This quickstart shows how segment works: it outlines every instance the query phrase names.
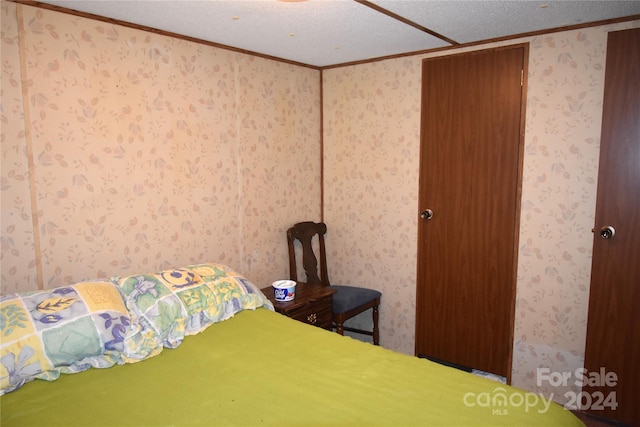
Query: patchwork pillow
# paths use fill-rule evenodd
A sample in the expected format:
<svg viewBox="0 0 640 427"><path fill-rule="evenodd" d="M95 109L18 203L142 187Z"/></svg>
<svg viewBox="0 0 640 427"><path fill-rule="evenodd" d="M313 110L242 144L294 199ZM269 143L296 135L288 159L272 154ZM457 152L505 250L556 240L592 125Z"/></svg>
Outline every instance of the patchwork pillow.
<svg viewBox="0 0 640 427"><path fill-rule="evenodd" d="M123 363L121 355L124 347L124 339L131 322L130 315L116 286L109 281L89 281L47 290L3 296L0 301L0 395L18 388L27 382L37 378L51 381L59 377L60 373L76 373L92 367L109 367L117 363Z"/></svg>
<svg viewBox="0 0 640 427"><path fill-rule="evenodd" d="M273 311L273 305L255 285L225 265L217 264L199 264L153 274L137 275L121 278L114 278L114 282L118 284L125 299L127 307L134 317L133 332L127 336L125 343L124 360L128 362L147 358L159 353L163 347L174 348L180 345L185 336L199 333L212 324L229 318L239 311L265 306Z"/></svg>

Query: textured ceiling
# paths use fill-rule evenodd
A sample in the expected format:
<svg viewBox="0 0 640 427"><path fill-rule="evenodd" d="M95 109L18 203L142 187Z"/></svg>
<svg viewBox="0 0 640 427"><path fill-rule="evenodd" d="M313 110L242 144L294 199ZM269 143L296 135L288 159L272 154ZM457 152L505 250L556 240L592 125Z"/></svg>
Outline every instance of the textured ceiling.
<svg viewBox="0 0 640 427"><path fill-rule="evenodd" d="M404 0L314 0L298 1L258 0L44 0L45 3L168 32L179 34L214 43L312 66L321 67L511 36L531 32L631 16L640 17L640 0L571 1L515 0L510 1Z"/></svg>

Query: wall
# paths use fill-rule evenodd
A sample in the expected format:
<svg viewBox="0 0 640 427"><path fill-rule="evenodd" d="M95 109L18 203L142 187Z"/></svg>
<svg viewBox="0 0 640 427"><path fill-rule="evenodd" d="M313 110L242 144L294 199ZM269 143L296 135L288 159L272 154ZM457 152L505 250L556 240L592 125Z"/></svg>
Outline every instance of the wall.
<svg viewBox="0 0 640 427"><path fill-rule="evenodd" d="M2 1L2 293L24 291L92 278L150 271L207 261L226 262L262 286L289 275L285 234L286 227L300 219L320 217L320 71L314 70L125 27Z"/></svg>
<svg viewBox="0 0 640 427"><path fill-rule="evenodd" d="M326 245L332 260L329 267L332 283L351 283L374 287L383 292L380 320L382 345L409 354L414 352L419 159L421 63L423 58L525 42L530 42L522 203L512 379L513 385L545 394L563 403L565 389L536 385L536 368L545 366L556 372L572 371L583 366L596 188L607 32L640 26L640 21L542 35L513 41L332 69L323 72L324 105L325 206L324 219L331 226ZM369 321L361 316L355 324Z"/></svg>

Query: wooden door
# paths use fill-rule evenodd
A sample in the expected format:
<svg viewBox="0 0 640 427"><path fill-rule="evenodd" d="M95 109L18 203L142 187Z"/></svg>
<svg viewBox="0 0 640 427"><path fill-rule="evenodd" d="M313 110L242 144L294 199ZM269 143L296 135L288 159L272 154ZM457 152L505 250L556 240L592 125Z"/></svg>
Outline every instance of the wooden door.
<svg viewBox="0 0 640 427"><path fill-rule="evenodd" d="M434 213L431 219L419 219L418 270L417 275L416 354L452 364L510 377L519 212L524 105L523 100L523 79L527 46L521 46L429 59L423 62L420 186L419 206L421 211L429 209Z"/></svg>
<svg viewBox="0 0 640 427"><path fill-rule="evenodd" d="M620 421L627 424L640 426L640 317L640 29L609 33L607 49L606 70L594 238L585 359L586 376L603 380L592 383L605 386L584 387L579 403L595 414ZM611 238L602 239L600 229L610 225L614 227L615 233Z"/></svg>

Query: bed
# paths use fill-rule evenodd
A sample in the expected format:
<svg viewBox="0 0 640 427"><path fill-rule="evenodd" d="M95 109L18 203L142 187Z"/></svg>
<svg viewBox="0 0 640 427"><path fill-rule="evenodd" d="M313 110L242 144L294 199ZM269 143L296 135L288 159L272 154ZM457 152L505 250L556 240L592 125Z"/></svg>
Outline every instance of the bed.
<svg viewBox="0 0 640 427"><path fill-rule="evenodd" d="M412 426L441 425L578 426L583 425L571 412L538 396L483 378L422 359L398 353L293 320L277 313L257 287L228 268L208 263L151 275L141 275L101 282L102 290L116 288L125 309L99 292L92 292L101 306L94 305L92 315L104 323L104 312L118 308L127 319L114 326L117 316L110 312L111 323L99 355L85 351L83 359L38 372L27 370L21 384L16 383L16 366L32 366L16 357L12 382L7 380L11 373L3 364L4 393L0 398L2 426L270 426ZM0 308L4 316L17 299L15 295L2 297ZM186 296L179 298L175 295L189 289L199 291L190 293L191 309L185 309ZM42 292L20 296L24 299L34 298L51 303ZM3 336L3 363L8 360L9 341ZM177 284L176 292L160 291L162 281L167 288ZM67 303L72 292L68 289L63 294ZM9 318L5 316L3 323L4 336ZM214 275L197 274L218 269ZM68 287L80 294L83 288ZM164 299L164 311L157 308Z"/></svg>

